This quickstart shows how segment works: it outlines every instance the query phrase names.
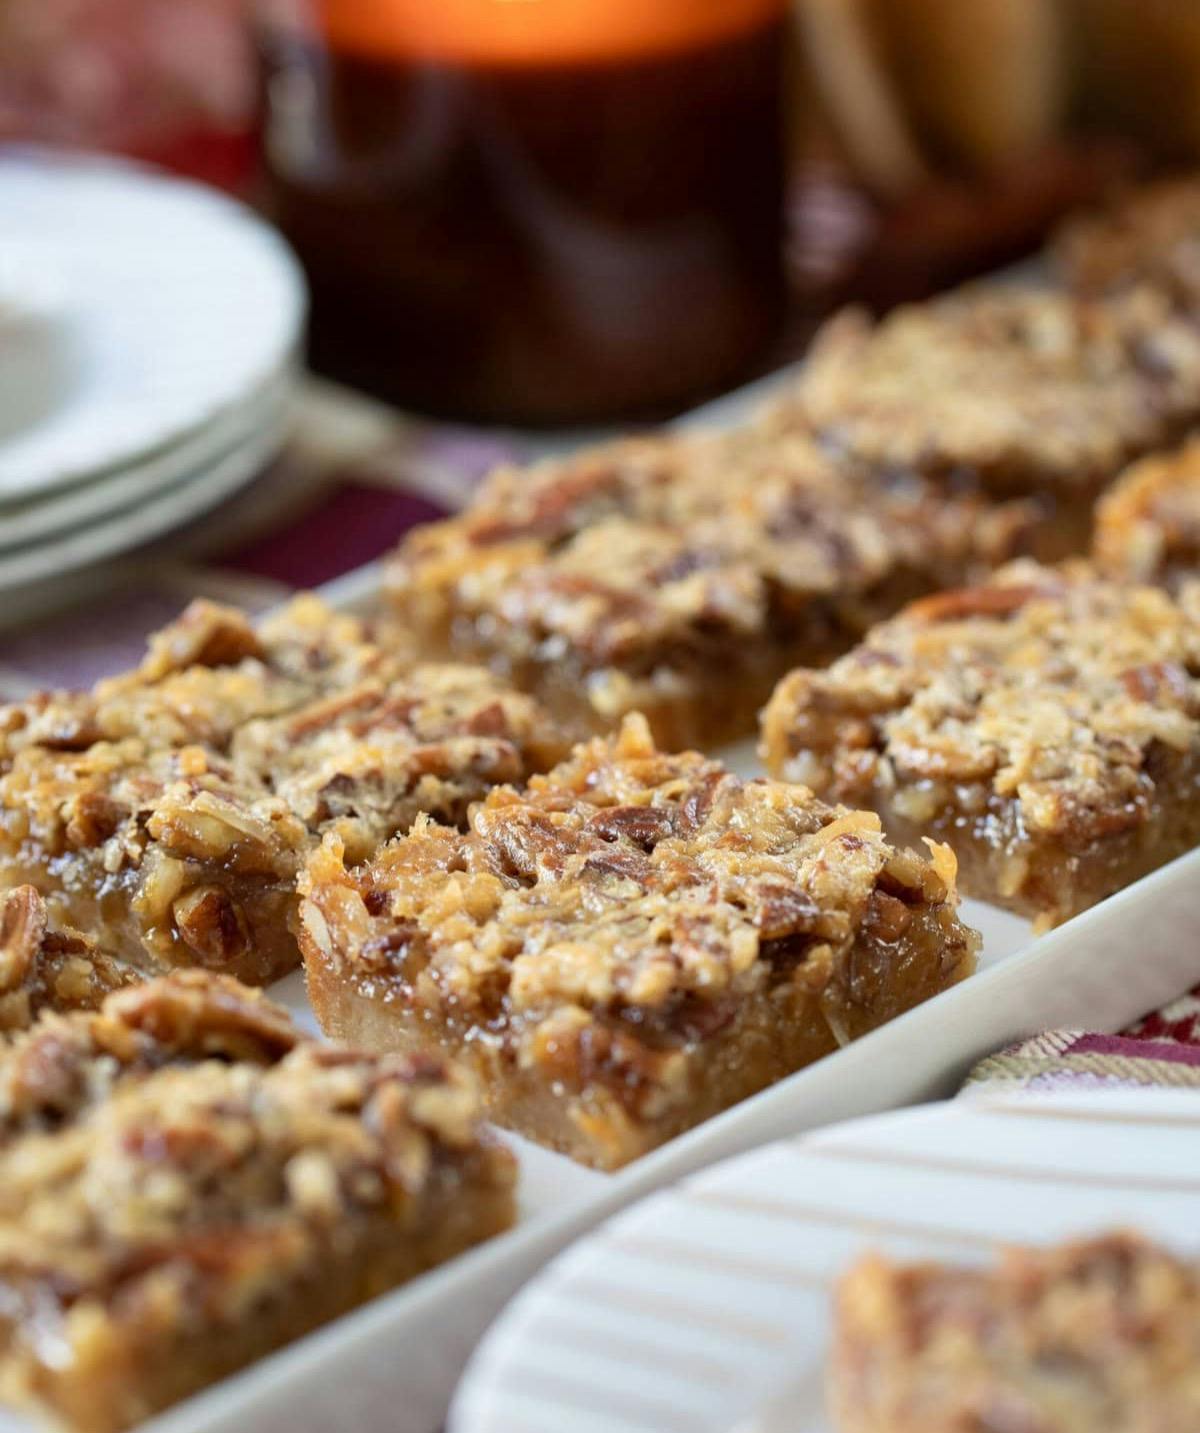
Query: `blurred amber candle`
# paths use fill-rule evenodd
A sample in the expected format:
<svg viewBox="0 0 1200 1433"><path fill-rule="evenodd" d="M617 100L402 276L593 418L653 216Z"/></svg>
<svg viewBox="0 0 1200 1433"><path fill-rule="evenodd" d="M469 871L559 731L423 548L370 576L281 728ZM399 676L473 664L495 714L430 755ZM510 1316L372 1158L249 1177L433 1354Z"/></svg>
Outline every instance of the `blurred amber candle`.
<svg viewBox="0 0 1200 1433"><path fill-rule="evenodd" d="M323 0L319 8L325 31L334 45L378 55L433 58L457 63L535 65L623 60L673 53L745 33L778 16L781 7L770 0Z"/></svg>
<svg viewBox="0 0 1200 1433"><path fill-rule="evenodd" d="M681 406L738 380L769 342L781 310L783 0L276 0L264 13L265 151L272 203L307 266L315 297L314 347L317 365L406 404L482 419L581 421Z"/></svg>

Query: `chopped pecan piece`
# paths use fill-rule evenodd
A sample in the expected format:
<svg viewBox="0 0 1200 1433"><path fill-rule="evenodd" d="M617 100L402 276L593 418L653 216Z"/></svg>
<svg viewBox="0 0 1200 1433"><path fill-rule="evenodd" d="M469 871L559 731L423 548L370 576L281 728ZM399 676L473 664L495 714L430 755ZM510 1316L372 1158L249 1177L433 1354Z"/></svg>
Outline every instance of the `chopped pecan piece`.
<svg viewBox="0 0 1200 1433"><path fill-rule="evenodd" d="M200 965L217 970L235 968L238 962L248 954L252 938L249 923L242 909L225 890L218 886L210 884L196 887L174 901L171 908L172 916L179 935Z"/></svg>
<svg viewBox="0 0 1200 1433"><path fill-rule="evenodd" d="M1003 583L939 593L914 603L906 610L910 617L930 623L959 621L975 617L1001 618L1017 614L1030 602L1041 596L1051 595L1053 583L1049 581L1041 587L1033 584Z"/></svg>
<svg viewBox="0 0 1200 1433"><path fill-rule="evenodd" d="M26 886L0 892L0 1029L6 1032L27 1028L42 1011L96 1010L108 994L135 982L137 973L103 953L89 938L68 928L51 927L42 898L32 886Z"/></svg>

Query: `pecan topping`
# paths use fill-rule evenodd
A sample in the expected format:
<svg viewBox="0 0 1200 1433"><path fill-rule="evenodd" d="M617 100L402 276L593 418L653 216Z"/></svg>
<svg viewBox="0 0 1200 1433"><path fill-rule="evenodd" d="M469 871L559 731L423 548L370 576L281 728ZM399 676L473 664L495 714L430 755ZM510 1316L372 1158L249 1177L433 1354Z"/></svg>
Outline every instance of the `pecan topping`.
<svg viewBox="0 0 1200 1433"><path fill-rule="evenodd" d="M774 769L804 777L823 794L883 806L904 804L920 827L959 809L964 827L992 817L997 845L1015 830L1032 839L1052 836L1069 851L1147 824L1168 793L1156 785L1171 762L1200 756L1200 627L1186 593L1176 600L1163 590L1107 580L1083 563L1051 570L1022 562L1000 572L988 585L973 592L918 602L826 671L801 673L780 686L763 720Z"/></svg>
<svg viewBox="0 0 1200 1433"><path fill-rule="evenodd" d="M794 420L842 455L857 462L1005 495L1059 493L1066 502L1078 502L1110 480L1130 458L1166 445L1194 415L1200 366L1200 335L1166 294L1146 286L1097 302L1042 287L967 287L933 301L894 310L876 324L860 311L837 315L811 345L793 398Z"/></svg>
<svg viewBox="0 0 1200 1433"><path fill-rule="evenodd" d="M1097 505L1093 551L1096 562L1109 577L1161 584L1176 592L1200 578L1200 441L1194 438L1177 451L1153 456L1131 467Z"/></svg>
<svg viewBox="0 0 1200 1433"><path fill-rule="evenodd" d="M247 1357L332 1317L429 1263L505 1226L512 1217L513 1159L481 1132L478 1100L466 1079L432 1056L409 1059L319 1048L296 1033L284 1012L235 983L188 972L109 1002L101 1015L47 1018L0 1051L0 1278L6 1291L8 1325L1 1359L6 1392L65 1424L114 1433L208 1380L244 1344Z"/></svg>
<svg viewBox="0 0 1200 1433"><path fill-rule="evenodd" d="M659 842L672 834L674 823L672 810L650 806L625 806L603 809L589 819L587 828L605 841L614 841L623 838L649 852Z"/></svg>
<svg viewBox="0 0 1200 1433"><path fill-rule="evenodd" d="M175 900L172 906L172 916L178 933L199 964L217 970L230 968L249 949L251 938L249 925L244 912L225 890L215 885L199 886Z"/></svg>
<svg viewBox="0 0 1200 1433"><path fill-rule="evenodd" d="M190 970L109 994L96 1012L44 1016L0 1051L0 1123L11 1132L43 1129L103 1103L115 1087L128 1078L138 1078L166 1064L195 1063L217 1059L270 1064L305 1039L284 1011L235 981Z"/></svg>
<svg viewBox="0 0 1200 1433"><path fill-rule="evenodd" d="M937 910L960 935L959 956L970 951L972 936L954 923L953 860L944 852L938 872L922 857L892 850L873 815L825 807L804 788L743 781L696 753L670 754L657 750L642 719L629 718L618 737L578 747L570 759L520 792L499 788L474 810L465 833L425 821L362 867L347 869L338 843L328 839L303 876L302 941L311 957L337 966L339 980L371 987L380 973L392 975L388 997L462 1027L482 1029L548 1069L622 1084L617 1096L627 1109L639 1108L646 1080L663 1078L662 1055L725 1030L749 998L787 984L818 941L828 958L810 974L814 991L838 979L861 935L895 944L915 918ZM883 883L908 893L910 905L883 892Z"/></svg>
<svg viewBox="0 0 1200 1433"><path fill-rule="evenodd" d="M936 594L912 604L906 613L911 620L933 623L952 622L979 617L1001 618L1018 613L1031 601L1040 596L1048 594L1048 586L1014 584L999 586L986 586Z"/></svg>
<svg viewBox="0 0 1200 1433"><path fill-rule="evenodd" d="M100 896L103 945L134 964L159 970L190 962L267 983L298 963L292 923L295 877L305 857L326 832L337 833L354 860L365 860L379 845L427 812L456 825L494 783L523 780L559 755L560 739L536 703L478 667L414 663L402 638L378 646L360 621L329 612L314 598L299 598L256 632L244 614L199 602L156 639L143 666L78 697L40 696L0 714L0 877L36 880L72 918L96 923L93 892ZM96 735L74 751L53 738L67 728Z"/></svg>
<svg viewBox="0 0 1200 1433"><path fill-rule="evenodd" d="M106 1016L123 1026L149 1036L175 1058L222 1058L270 1063L294 1048L304 1038L287 1013L260 994L230 978L197 971L180 971L113 996L104 1006Z"/></svg>
<svg viewBox="0 0 1200 1433"><path fill-rule="evenodd" d="M96 1010L108 994L134 982L136 973L99 950L91 939L66 927L51 927L42 897L32 886L22 886L0 894L0 1030L9 1031L27 1028L42 1011Z"/></svg>
<svg viewBox="0 0 1200 1433"><path fill-rule="evenodd" d="M754 697L739 690L742 677L755 689L798 647L817 656L840 651L875 618L890 614L904 597L968 579L1023 549L1033 512L1028 502L994 501L912 471L904 481L888 481L878 465L849 462L815 439L790 398L777 412L734 432L643 437L490 478L465 513L412 533L388 567L388 587L400 614L433 646L482 656L569 711L581 709L588 729L608 728L628 712L704 706L719 672L735 705ZM738 718L713 711L712 723Z"/></svg>
<svg viewBox="0 0 1200 1433"><path fill-rule="evenodd" d="M944 1433L970 1427L1015 1433L1093 1429L1187 1429L1200 1425L1200 1388L1193 1374L1200 1351L1200 1268L1136 1236L1115 1232L1073 1243L1007 1251L990 1267L953 1266L937 1262L904 1265L872 1254L855 1265L838 1288L831 1399L838 1425L870 1433Z"/></svg>
<svg viewBox="0 0 1200 1433"><path fill-rule="evenodd" d="M1191 178L1165 180L1141 186L1123 195L1100 213L1070 221L1055 238L1053 253L1060 277L1073 291L1095 297L1108 297L1146 286L1164 292L1186 310L1195 308L1200 299L1200 263L1195 236L1200 230L1200 186Z"/></svg>

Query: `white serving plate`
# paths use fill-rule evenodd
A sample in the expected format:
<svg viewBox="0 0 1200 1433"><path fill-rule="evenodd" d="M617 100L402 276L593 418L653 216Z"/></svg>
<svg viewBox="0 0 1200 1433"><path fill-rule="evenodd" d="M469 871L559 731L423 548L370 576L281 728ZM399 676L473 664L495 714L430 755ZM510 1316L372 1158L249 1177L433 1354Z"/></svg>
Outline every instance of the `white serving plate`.
<svg viewBox="0 0 1200 1433"><path fill-rule="evenodd" d="M216 191L130 163L0 147L0 283L26 291L44 279L54 295L37 309L44 321L10 338L13 346L53 339L60 371L51 403L44 411L0 393L0 505L22 502L128 464L197 431L278 374L300 345L308 299L299 266L280 236L246 208Z"/></svg>
<svg viewBox="0 0 1200 1433"><path fill-rule="evenodd" d="M839 1121L952 1095L974 1062L1013 1041L1055 1026L1114 1032L1200 981L1200 849L1049 934L1033 939L1027 922L970 900L962 913L985 937L980 973L962 985L709 1122L613 1176L597 1173L510 1136L521 1161L520 1216L515 1229L299 1342L144 1425L148 1433L319 1433L342 1426L360 1433L434 1433L442 1426L457 1380L485 1330L513 1294L557 1253L624 1207L710 1165L766 1144ZM328 584L325 597L339 607L362 609L379 596L379 563ZM687 422L734 421L778 384L778 377L694 414ZM300 976L291 976L271 992L312 1024ZM723 754L744 775L758 770L751 742Z"/></svg>
<svg viewBox="0 0 1200 1433"><path fill-rule="evenodd" d="M76 377L76 354L72 339L66 285L42 246L6 240L0 223L0 444L46 419L65 400Z"/></svg>
<svg viewBox="0 0 1200 1433"><path fill-rule="evenodd" d="M832 1433L823 1397L834 1284L855 1259L872 1250L900 1259L987 1263L1002 1244L1039 1244L1133 1228L1189 1257L1200 1253L1195 1207L1200 1193L1200 1093L1141 1089L1047 1095L988 1094L859 1121L770 1146L710 1170L627 1211L556 1260L512 1304L479 1348L455 1401L448 1433Z"/></svg>
<svg viewBox="0 0 1200 1433"><path fill-rule="evenodd" d="M568 1244L629 1204L721 1160L834 1122L953 1095L973 1063L1006 1044L1054 1026L1114 1032L1200 981L1200 855L1197 850L1049 934L1031 941L1025 923L976 903L966 902L965 917L985 932L983 967L976 977L736 1107L615 1175L600 1174L514 1139L522 1164L519 1223L513 1231L313 1335L146 1425L154 1433L319 1433L338 1426L364 1433L433 1433L440 1427L459 1375L487 1326L520 1286ZM294 976L275 991L294 1008L304 1008L303 984Z"/></svg>
<svg viewBox="0 0 1200 1433"><path fill-rule="evenodd" d="M134 549L186 525L227 500L257 476L283 448L289 426L294 395L287 381L269 387L247 423L240 421L216 434L201 434L194 445L184 442L184 456L195 456L199 466L177 468L166 483L157 483L147 495L138 495L144 471L151 469L150 462L121 495L122 505L64 531L54 531L40 540L0 552L0 593L11 593L23 605L38 606L36 585L62 577ZM0 532L7 518L0 510Z"/></svg>
<svg viewBox="0 0 1200 1433"><path fill-rule="evenodd" d="M259 435L264 428L276 428L282 411L292 399L299 381L299 364L294 362L216 419L176 443L89 482L54 491L32 501L0 507L0 564L18 549L27 549L51 541L86 525L92 526L200 478L236 449Z"/></svg>

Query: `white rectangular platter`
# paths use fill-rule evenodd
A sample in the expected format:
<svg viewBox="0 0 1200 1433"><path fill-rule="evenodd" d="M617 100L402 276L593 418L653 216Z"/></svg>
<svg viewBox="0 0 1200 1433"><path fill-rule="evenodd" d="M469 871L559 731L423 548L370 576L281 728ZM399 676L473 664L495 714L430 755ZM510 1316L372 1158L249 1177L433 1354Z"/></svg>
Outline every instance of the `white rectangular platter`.
<svg viewBox="0 0 1200 1433"><path fill-rule="evenodd" d="M985 935L981 970L974 978L873 1034L773 1087L614 1176L599 1174L514 1139L522 1164L519 1223L515 1230L361 1310L146 1425L158 1433L320 1433L339 1427L362 1433L432 1433L439 1428L461 1369L485 1327L521 1284L557 1251L627 1203L714 1162L778 1138L840 1120L952 1094L974 1061L1017 1039L1050 1027L1113 1031L1200 981L1200 849L1048 935L1033 939L1028 924L997 910L967 901L963 915ZM332 584L325 595L343 607L361 606L378 593L378 571L368 568ZM760 385L695 416L709 421L733 419L763 393ZM310 1022L300 977L292 977L275 992ZM757 769L750 746L726 754L746 774Z"/></svg>

